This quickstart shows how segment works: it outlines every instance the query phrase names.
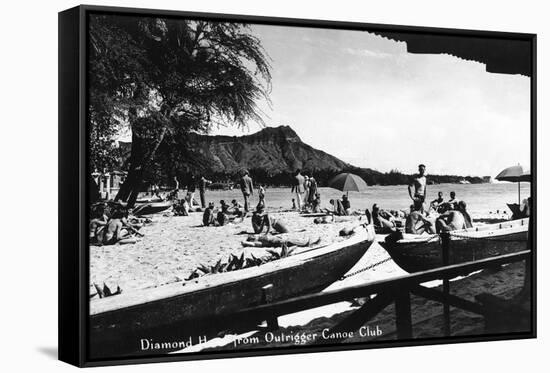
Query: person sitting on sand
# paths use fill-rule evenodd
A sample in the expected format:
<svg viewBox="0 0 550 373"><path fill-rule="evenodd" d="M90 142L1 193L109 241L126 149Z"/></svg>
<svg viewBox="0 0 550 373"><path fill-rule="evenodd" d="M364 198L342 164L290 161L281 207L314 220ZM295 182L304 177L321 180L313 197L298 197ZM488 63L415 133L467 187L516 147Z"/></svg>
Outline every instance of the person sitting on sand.
<svg viewBox="0 0 550 373"><path fill-rule="evenodd" d="M107 225L100 234L100 240L99 242L103 245L112 245L117 243L122 244L130 243L134 243L137 241L129 235L129 230L124 227L123 221L125 217L125 213L123 209L116 209L113 213Z"/></svg>
<svg viewBox="0 0 550 373"><path fill-rule="evenodd" d="M188 216L189 214L190 207L188 201L187 203L187 199L183 198L185 199L178 199L173 205L173 209L175 217L176 216Z"/></svg>
<svg viewBox="0 0 550 373"><path fill-rule="evenodd" d="M372 221L377 233L388 233L396 231L397 228L395 222L395 218L389 213L384 210L379 208L377 204L373 204L372 209Z"/></svg>
<svg viewBox="0 0 550 373"><path fill-rule="evenodd" d="M443 196L443 192L439 191L438 194L438 198L435 199L430 202L430 207L435 210L437 211L438 206L444 202Z"/></svg>
<svg viewBox="0 0 550 373"><path fill-rule="evenodd" d="M92 214L89 226L89 235L90 243L96 243L101 241L98 238L99 234L105 227L108 223L108 219L105 213L105 207L102 205L96 205L92 210Z"/></svg>
<svg viewBox="0 0 550 373"><path fill-rule="evenodd" d="M290 209L295 210L297 209L297 208L295 199L293 197L292 202L292 208Z"/></svg>
<svg viewBox="0 0 550 373"><path fill-rule="evenodd" d="M223 208L223 206L218 212L216 218L217 223L219 226L223 226L229 223L230 223L230 219L227 213L227 208Z"/></svg>
<svg viewBox="0 0 550 373"><path fill-rule="evenodd" d="M345 210L341 200L337 199L336 200L332 199L328 202L333 206L333 210L331 213L338 216L345 216L347 215L346 210Z"/></svg>
<svg viewBox="0 0 550 373"><path fill-rule="evenodd" d="M249 235L246 241L242 241L241 244L245 247L281 247L284 245L291 246L306 247L317 244L322 240L319 238L314 241L309 240L305 241L302 241L294 239L284 239L277 237L265 235Z"/></svg>
<svg viewBox="0 0 550 373"><path fill-rule="evenodd" d="M425 217L422 208L422 202L418 201L415 201L411 209L411 213L407 216L405 224L405 233L416 234L428 233L432 234L435 233L432 222Z"/></svg>
<svg viewBox="0 0 550 373"><path fill-rule="evenodd" d="M436 222L436 229L437 233L443 232L447 232L469 228L473 227L472 221L470 216L466 210L466 204L463 200L457 203L457 210L451 210L445 212L445 213L440 215Z"/></svg>
<svg viewBox="0 0 550 373"><path fill-rule="evenodd" d="M215 225L214 208L214 203L211 202L205 210L203 214L203 220L202 218L203 224L204 226L208 226Z"/></svg>
<svg viewBox="0 0 550 373"><path fill-rule="evenodd" d="M240 217L243 216L244 213L242 209L243 209L243 207L237 200L233 199L231 202L231 205L228 210L229 213L235 215L236 217Z"/></svg>
<svg viewBox="0 0 550 373"><path fill-rule="evenodd" d="M351 205L347 195L345 193L342 197L342 205L346 213L346 215L351 215Z"/></svg>
<svg viewBox="0 0 550 373"><path fill-rule="evenodd" d="M523 199L521 203L518 208L517 212L511 211L513 212L512 217L513 220L518 219L522 219L530 216L531 214L531 197L526 198L528 199Z"/></svg>
<svg viewBox="0 0 550 373"><path fill-rule="evenodd" d="M456 198L456 193L453 191L451 191L450 194L450 199L447 203L451 205L451 209L456 210L457 208L458 201Z"/></svg>
<svg viewBox="0 0 550 373"><path fill-rule="evenodd" d="M321 198L320 193L317 192L315 195L315 198L313 199L311 204L312 208L312 213L320 213L321 211Z"/></svg>
<svg viewBox="0 0 550 373"><path fill-rule="evenodd" d="M267 227L266 234L268 234L272 229L278 233L288 233L289 231L285 224L281 219L277 219L272 217L268 214L263 212L265 207L259 204L253 214L251 220L252 225L253 229L256 234L262 233L264 227Z"/></svg>

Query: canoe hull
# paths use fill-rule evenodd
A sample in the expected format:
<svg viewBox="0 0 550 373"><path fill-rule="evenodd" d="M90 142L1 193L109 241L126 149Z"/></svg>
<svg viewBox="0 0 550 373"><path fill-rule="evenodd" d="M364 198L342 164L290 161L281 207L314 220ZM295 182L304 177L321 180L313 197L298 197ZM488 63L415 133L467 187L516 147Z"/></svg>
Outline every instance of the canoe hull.
<svg viewBox="0 0 550 373"><path fill-rule="evenodd" d="M527 224L525 224L525 229L520 231L515 230L507 234L506 233L493 236L489 235L485 237L480 235L467 239L460 236L451 238L449 246L449 265L455 264L483 259L495 256L521 251L527 249ZM389 254L397 265L407 272L412 273L440 267L444 265L442 251L441 239L437 236L426 242L407 242L406 240L395 242L379 242Z"/></svg>
<svg viewBox="0 0 550 373"><path fill-rule="evenodd" d="M139 216L156 214L168 210L173 205L169 202L153 202L151 203L147 203L143 205L139 205L134 211L134 214Z"/></svg>
<svg viewBox="0 0 550 373"><path fill-rule="evenodd" d="M216 319L223 320L223 315L229 315L242 309L266 303L265 294L262 288L268 285L272 285L269 297L271 302L322 290L337 280L354 266L357 261L364 255L374 240L374 234L369 234L367 239L358 241L352 245L301 261L285 267L282 262L274 271L259 272L256 266L253 270L259 275L247 276L245 272L249 269L237 271L243 273L244 278L236 278L230 282L216 285L176 296L121 308L99 312L90 316L90 352L94 358L105 358L111 356L132 355L152 352L141 351L140 342L142 338L152 339L169 337L170 341L194 339L204 335L214 335L220 331L232 329L237 321L232 319L227 325L216 324ZM246 320L253 325L259 320ZM183 283L177 283L181 288Z"/></svg>

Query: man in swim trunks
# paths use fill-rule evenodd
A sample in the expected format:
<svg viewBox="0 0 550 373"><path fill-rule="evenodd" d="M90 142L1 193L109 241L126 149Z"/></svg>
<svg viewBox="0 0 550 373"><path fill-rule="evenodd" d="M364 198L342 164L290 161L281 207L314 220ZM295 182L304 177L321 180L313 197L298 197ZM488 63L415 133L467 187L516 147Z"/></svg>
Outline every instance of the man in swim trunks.
<svg viewBox="0 0 550 373"><path fill-rule="evenodd" d="M450 208L454 210L458 208L457 207L458 202L456 198L456 193L453 191L451 191L450 194L450 199L447 203L452 207Z"/></svg>
<svg viewBox="0 0 550 373"><path fill-rule="evenodd" d="M251 221L253 229L256 234L262 233L263 229L267 226L266 234L268 234L272 228L278 233L288 233L289 231L285 224L280 219L276 219L270 216L266 212L264 215L264 208L262 205L258 205L256 211L253 213Z"/></svg>
<svg viewBox="0 0 550 373"><path fill-rule="evenodd" d="M457 203L457 210L450 210L439 216L436 222L436 228L438 233L442 232L446 232L463 229L469 228L473 227L471 218L466 210L466 204L463 200Z"/></svg>
<svg viewBox="0 0 550 373"><path fill-rule="evenodd" d="M439 191L438 194L438 198L437 198L430 202L430 207L434 209L435 210L437 210L438 206L444 201L443 196L443 192Z"/></svg>
<svg viewBox="0 0 550 373"><path fill-rule="evenodd" d="M423 163L418 166L418 174L413 177L408 187L408 192L410 197L414 202L419 201L423 204L426 198L426 184L427 182L425 174L426 167ZM414 192L413 194L412 188L414 188Z"/></svg>
<svg viewBox="0 0 550 373"><path fill-rule="evenodd" d="M422 210L422 203L417 199L412 206L410 214L407 216L405 224L405 232L413 234L421 234L426 232L431 234L435 233L434 227L434 223L428 219L424 214Z"/></svg>
<svg viewBox="0 0 550 373"><path fill-rule="evenodd" d="M107 225L104 229L101 236L101 243L104 245L113 245L117 243L127 243L136 242L133 240L128 240L130 237L128 230L124 228L123 220L125 217L125 212L121 209L116 209L113 213Z"/></svg>
<svg viewBox="0 0 550 373"><path fill-rule="evenodd" d="M240 187L243 195L244 201L244 206L245 212L249 212L249 199L251 195L253 195L254 188L252 179L249 175L249 174L247 170L245 170L240 180Z"/></svg>
<svg viewBox="0 0 550 373"><path fill-rule="evenodd" d="M90 221L89 228L89 235L90 243L96 243L100 242L100 233L108 223L108 219L105 213L105 207L102 205L97 205L92 208L92 217Z"/></svg>
<svg viewBox="0 0 550 373"><path fill-rule="evenodd" d="M214 208L214 203L209 203L208 208L206 208L203 214L203 225L206 226L215 225Z"/></svg>
<svg viewBox="0 0 550 373"><path fill-rule="evenodd" d="M298 210L301 211L302 209L302 195L305 191L305 179L301 174L301 170L297 168L294 179L294 183L291 190L291 193L296 193L296 198Z"/></svg>

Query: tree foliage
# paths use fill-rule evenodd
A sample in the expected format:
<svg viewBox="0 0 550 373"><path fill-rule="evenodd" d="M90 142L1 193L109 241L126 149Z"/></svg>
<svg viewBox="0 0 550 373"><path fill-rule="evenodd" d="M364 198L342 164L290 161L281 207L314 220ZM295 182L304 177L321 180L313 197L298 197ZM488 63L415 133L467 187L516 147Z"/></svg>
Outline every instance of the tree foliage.
<svg viewBox="0 0 550 373"><path fill-rule="evenodd" d="M113 140L120 131L129 130L132 135L132 148L128 166L128 177L117 197L124 200L135 199L145 177L154 177L155 154L167 139L190 131L207 132L214 126L246 126L249 121L263 122L257 103L261 99L269 100L271 78L269 60L259 41L245 24L142 17L95 15L89 19L89 118L92 163L97 167L109 167L109 161L117 158Z"/></svg>

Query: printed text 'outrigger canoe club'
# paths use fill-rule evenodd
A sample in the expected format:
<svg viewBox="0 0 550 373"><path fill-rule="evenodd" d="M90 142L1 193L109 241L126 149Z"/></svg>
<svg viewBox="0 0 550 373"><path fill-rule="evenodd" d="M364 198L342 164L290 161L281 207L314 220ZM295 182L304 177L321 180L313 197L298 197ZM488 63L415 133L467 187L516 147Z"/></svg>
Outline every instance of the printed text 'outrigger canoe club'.
<svg viewBox="0 0 550 373"><path fill-rule="evenodd" d="M383 332L377 324L375 327L367 326L363 326L356 331L346 331L334 332L327 328L324 329L320 332L267 332L262 335L254 335L246 337L241 337L233 339L233 346L262 344L263 343L291 343L295 345L304 345L310 343L314 343L320 340L339 340L357 337L364 338L381 336ZM187 340L173 341L156 341L152 339L140 339L140 347L142 351L183 349L198 344L203 344L209 341L206 336L200 336L195 341L190 336Z"/></svg>

